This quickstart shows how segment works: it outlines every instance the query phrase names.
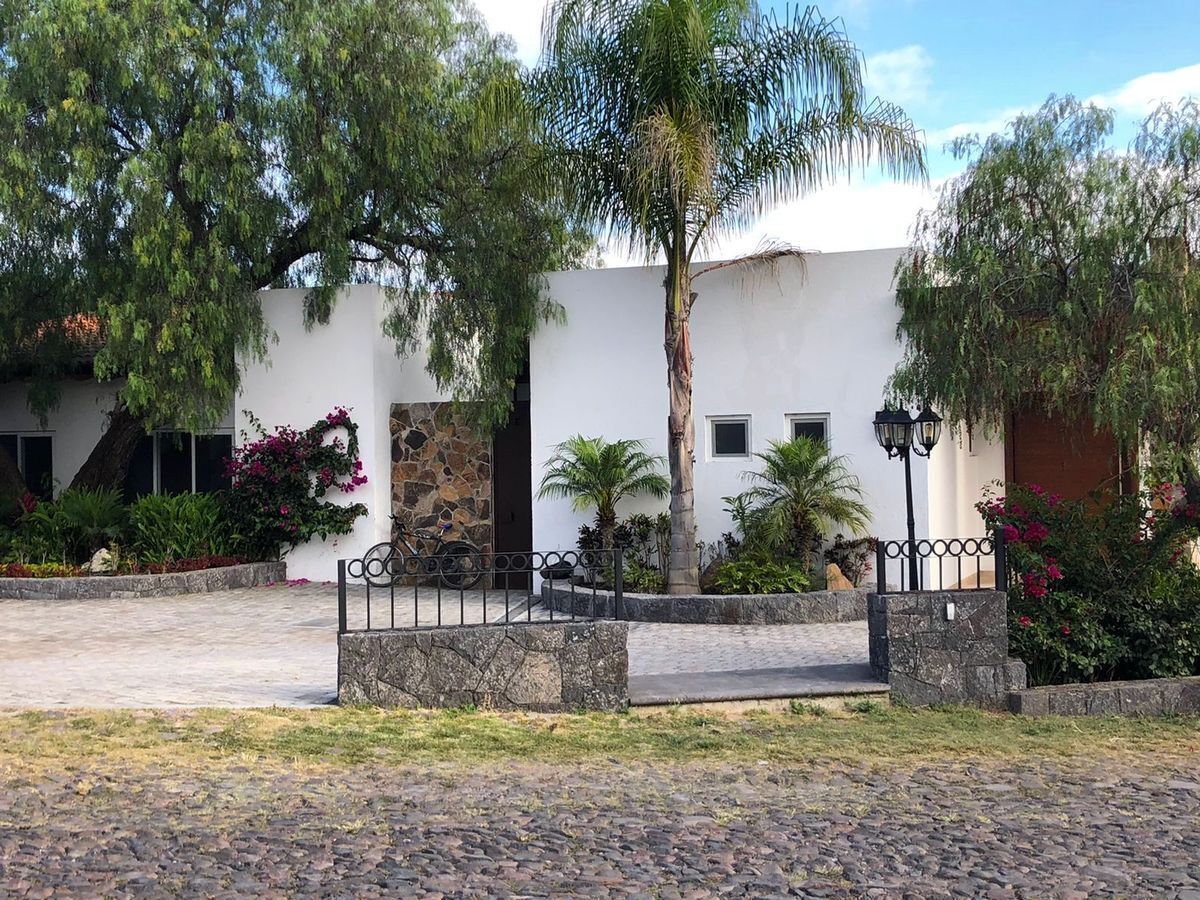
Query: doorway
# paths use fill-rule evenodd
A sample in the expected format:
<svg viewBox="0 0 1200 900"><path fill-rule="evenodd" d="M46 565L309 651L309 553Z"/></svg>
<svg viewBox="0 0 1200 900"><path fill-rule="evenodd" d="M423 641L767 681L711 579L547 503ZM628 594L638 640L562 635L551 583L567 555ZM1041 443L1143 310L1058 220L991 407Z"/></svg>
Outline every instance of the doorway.
<svg viewBox="0 0 1200 900"><path fill-rule="evenodd" d="M532 467L529 364L527 360L514 388L512 413L506 425L496 431L493 437L493 463L494 545L496 553L529 552L532 548ZM512 587L530 587L529 574L512 575Z"/></svg>

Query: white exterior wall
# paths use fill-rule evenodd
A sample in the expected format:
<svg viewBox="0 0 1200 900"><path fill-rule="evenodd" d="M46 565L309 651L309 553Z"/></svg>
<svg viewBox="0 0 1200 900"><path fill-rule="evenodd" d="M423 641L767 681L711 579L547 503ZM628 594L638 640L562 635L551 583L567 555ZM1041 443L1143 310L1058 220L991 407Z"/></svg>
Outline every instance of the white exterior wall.
<svg viewBox="0 0 1200 900"><path fill-rule="evenodd" d="M0 432L42 433L52 436L52 462L56 493L68 486L91 452L107 424L107 415L112 409L123 381L98 383L93 380L63 380L60 406L49 414L44 428L36 415L30 412L27 405L27 389L25 383L13 382L0 384Z"/></svg>
<svg viewBox="0 0 1200 900"><path fill-rule="evenodd" d="M351 534L312 541L293 550L286 558L289 577L320 581L335 580L337 559L362 555L371 545L389 538L391 490L390 403L444 400L424 370L424 358L398 359L392 341L383 335L382 324L386 309L386 291L375 284L346 287L336 302L329 324L303 327L303 290L274 290L261 293L265 321L278 337L264 362L243 363L242 387L234 405L238 443L243 429L253 435L246 412L252 412L269 431L279 424L304 428L339 405L347 407L359 428L360 453L368 483L348 495L333 490L327 497L342 504L363 502L369 513L358 520Z"/></svg>
<svg viewBox="0 0 1200 900"><path fill-rule="evenodd" d="M731 525L720 498L745 490L744 470L757 467L755 459L711 459L706 417L750 414L752 451L763 452L771 441L789 438L789 414L828 413L832 452L848 456L850 468L860 479L873 514L872 531L882 537L903 537L906 520L902 463L887 460L873 437L872 419L881 402L884 386L900 357L892 274L900 249L811 255L802 262L786 259L771 271L722 270L702 277L695 285L699 296L692 315L696 436L696 509L699 538L715 542ZM645 439L653 453L666 453L667 390L663 338L663 268L625 268L551 274L550 294L566 308L567 324L539 329L531 344L532 443L535 490L554 445L572 434ZM567 500L534 501L533 540L538 549L573 548L584 516L573 512ZM920 459L913 466L915 510L920 535L928 534L927 465ZM668 502L643 499L625 504L620 513L663 511Z"/></svg>
<svg viewBox="0 0 1200 900"><path fill-rule="evenodd" d="M997 480L1003 481L1005 472L1004 447L1002 437L977 434L969 441L964 427L945 430L929 461L930 534L936 538L984 536L985 532L982 520L973 505L981 499L984 489Z"/></svg>

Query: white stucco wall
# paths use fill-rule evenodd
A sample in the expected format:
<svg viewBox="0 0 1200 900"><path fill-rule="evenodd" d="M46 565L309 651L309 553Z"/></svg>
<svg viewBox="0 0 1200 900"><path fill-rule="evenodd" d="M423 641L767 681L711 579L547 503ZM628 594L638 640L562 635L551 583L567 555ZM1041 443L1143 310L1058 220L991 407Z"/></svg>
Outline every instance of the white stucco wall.
<svg viewBox="0 0 1200 900"><path fill-rule="evenodd" d="M711 460L706 416L750 415L753 452L789 437L788 414L829 413L832 450L848 456L873 512L872 532L885 537L902 537L905 527L903 472L899 461L888 461L875 442L871 422L887 380L900 356L892 276L899 249L813 255L780 263L773 272L726 270L703 276L695 285L700 296L693 310L694 395L697 442L695 481L699 539L714 542L731 526L720 499L745 489L742 472L756 465L755 460ZM662 268L624 268L551 274L549 292L567 311L566 325L542 327L530 345L534 483L539 482L553 445L573 434L645 439L652 451L665 454L667 407L663 330ZM572 512L568 501L534 501L534 545L540 549L573 547L583 516ZM919 533L928 533L927 467L921 459L914 464L914 494ZM621 513L665 510L667 501L640 500L628 503Z"/></svg>
<svg viewBox="0 0 1200 900"><path fill-rule="evenodd" d="M305 578L316 581L335 579L337 559L360 555L375 543L389 538L391 464L389 421L390 403L444 400L424 370L424 358L398 359L392 342L381 333L386 308L386 292L376 284L345 287L337 302L329 323L306 330L303 321L303 290L274 290L261 293L265 321L278 337L265 361L244 363L241 389L235 403L237 432L250 429L246 411L252 412L269 430L280 424L303 428L339 405L348 407L359 428L360 454L369 483L350 494L335 492L327 495L337 503L366 503L368 515L359 519L350 535L314 540L293 550L287 557L289 578Z"/></svg>
<svg viewBox="0 0 1200 900"><path fill-rule="evenodd" d="M52 462L56 493L69 484L85 461L101 435L123 381L100 383L90 380L63 380L61 402L58 408L49 413L44 427L37 416L28 410L26 385L18 382L0 384L0 432L23 432L49 434L52 438Z"/></svg>
<svg viewBox="0 0 1200 900"><path fill-rule="evenodd" d="M1004 479L1004 444L1000 436L977 433L969 439L964 427L945 430L929 461L930 534L935 537L961 537L982 536L985 532L982 520L973 505L982 497L983 491L995 481Z"/></svg>

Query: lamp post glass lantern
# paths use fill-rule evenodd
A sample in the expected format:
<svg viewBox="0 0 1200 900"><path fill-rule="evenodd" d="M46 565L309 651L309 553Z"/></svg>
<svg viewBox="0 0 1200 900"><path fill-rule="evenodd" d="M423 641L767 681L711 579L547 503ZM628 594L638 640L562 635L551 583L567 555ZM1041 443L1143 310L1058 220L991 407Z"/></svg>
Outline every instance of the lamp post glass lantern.
<svg viewBox="0 0 1200 900"><path fill-rule="evenodd" d="M941 434L942 420L931 408L928 401L915 420L906 409L892 409L887 406L876 413L873 424L877 441L889 458L899 457L904 461L908 542L908 585L910 591L919 588L919 571L917 561L914 512L911 477L911 455L929 457Z"/></svg>

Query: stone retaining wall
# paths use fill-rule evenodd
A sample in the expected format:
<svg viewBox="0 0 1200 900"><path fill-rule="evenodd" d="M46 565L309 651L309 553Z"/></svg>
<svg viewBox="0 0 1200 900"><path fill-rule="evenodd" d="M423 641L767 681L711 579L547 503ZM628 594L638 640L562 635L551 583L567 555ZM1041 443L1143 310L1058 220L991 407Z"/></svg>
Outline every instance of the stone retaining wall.
<svg viewBox="0 0 1200 900"><path fill-rule="evenodd" d="M112 599L170 596L258 586L286 580L286 563L282 561L261 562L180 573L75 577L65 578L0 578L0 598L40 600Z"/></svg>
<svg viewBox="0 0 1200 900"><path fill-rule="evenodd" d="M868 599L868 625L872 673L890 685L892 698L918 705L965 703L1002 709L1009 691L1026 687L1025 664L1008 657L1008 632L1006 594L995 590L871 594Z"/></svg>
<svg viewBox="0 0 1200 900"><path fill-rule="evenodd" d="M339 635L339 703L364 703L387 707L457 707L466 706L551 712L577 710L619 710L629 706L627 628L624 622L598 621L515 625L484 625L350 633Z"/></svg>
<svg viewBox="0 0 1200 900"><path fill-rule="evenodd" d="M1048 715L1081 716L1156 716L1172 714L1200 714L1200 677L1045 686L1014 691L1008 695L1009 709L1014 713L1033 716Z"/></svg>
<svg viewBox="0 0 1200 900"><path fill-rule="evenodd" d="M867 589L771 595L670 595L623 593L625 619L632 621L684 624L735 624L754 625L813 624L864 620L867 616ZM585 616L616 617L615 597L612 591L599 590L578 586L573 591L556 583L552 591L548 582L542 582L542 601L553 606L555 610Z"/></svg>

